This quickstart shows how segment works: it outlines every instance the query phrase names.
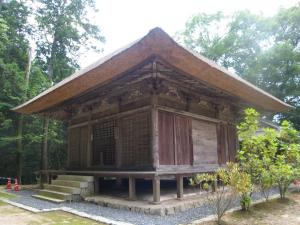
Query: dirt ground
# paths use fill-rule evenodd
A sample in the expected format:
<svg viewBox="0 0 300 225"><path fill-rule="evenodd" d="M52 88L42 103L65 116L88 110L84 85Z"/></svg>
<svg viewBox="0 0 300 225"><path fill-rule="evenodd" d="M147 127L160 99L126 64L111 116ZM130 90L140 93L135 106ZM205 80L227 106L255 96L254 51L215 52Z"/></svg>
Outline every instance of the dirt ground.
<svg viewBox="0 0 300 225"><path fill-rule="evenodd" d="M226 225L300 225L300 193L293 192L295 193L289 193L286 200L275 199L268 202L261 203L253 206L249 212L245 212L239 211L225 215L223 219L223 224ZM215 225L215 222L204 222L206 223L201 223L201 225Z"/></svg>

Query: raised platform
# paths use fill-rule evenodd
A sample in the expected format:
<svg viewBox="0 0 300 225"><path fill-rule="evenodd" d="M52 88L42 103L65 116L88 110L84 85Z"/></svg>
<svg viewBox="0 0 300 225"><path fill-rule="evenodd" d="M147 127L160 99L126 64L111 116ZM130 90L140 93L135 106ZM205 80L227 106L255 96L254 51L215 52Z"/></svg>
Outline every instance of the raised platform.
<svg viewBox="0 0 300 225"><path fill-rule="evenodd" d="M181 200L184 196L183 183L183 179L186 177L190 177L196 174L206 172L213 172L219 167L213 164L211 165L201 166L198 168L194 168L192 169L186 166L179 167L176 169L169 169L149 171L124 171L120 170L116 171L112 170L107 171L101 170L53 170L39 171L40 174L45 174L50 178L54 175L72 177L72 175L81 176L93 176L95 180L95 188L94 186L95 193L99 193L100 188L99 185L99 178L107 178L128 179L128 190L126 198L130 200L136 200L136 182L138 179L151 180L152 182L152 203L157 204L161 204L161 197L160 193L161 189L161 180L170 179L176 179L176 193L175 199ZM62 184L54 183L56 185L60 185ZM67 175L61 175L63 174L69 174Z"/></svg>

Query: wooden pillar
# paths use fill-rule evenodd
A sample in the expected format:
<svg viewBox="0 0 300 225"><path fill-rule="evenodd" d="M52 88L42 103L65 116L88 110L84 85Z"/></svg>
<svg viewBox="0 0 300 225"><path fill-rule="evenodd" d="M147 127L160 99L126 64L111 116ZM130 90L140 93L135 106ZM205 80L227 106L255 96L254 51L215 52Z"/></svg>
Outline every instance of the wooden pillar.
<svg viewBox="0 0 300 225"><path fill-rule="evenodd" d="M176 175L176 179L177 183L176 181L177 187L177 199L181 200L183 197L183 176L180 175Z"/></svg>
<svg viewBox="0 0 300 225"><path fill-rule="evenodd" d="M153 188L153 203L155 204L159 204L160 202L160 177L158 176L154 176L152 180Z"/></svg>
<svg viewBox="0 0 300 225"><path fill-rule="evenodd" d="M135 200L136 198L136 185L135 178L133 177L129 177L129 200Z"/></svg>
<svg viewBox="0 0 300 225"><path fill-rule="evenodd" d="M92 164L92 137L93 133L92 133L93 131L91 121L92 115L90 112L88 124L87 141L87 151L86 155L87 153L86 161L87 159L86 163L87 167L90 167Z"/></svg>
<svg viewBox="0 0 300 225"><path fill-rule="evenodd" d="M159 159L158 134L158 122L157 111L155 107L155 105L153 105L151 111L152 130L151 136L152 152L152 160L153 166L155 169L159 167ZM154 100L153 100L154 102L156 101Z"/></svg>
<svg viewBox="0 0 300 225"><path fill-rule="evenodd" d="M99 193L100 189L100 184L99 186L100 178L95 176L94 179L94 189L95 193Z"/></svg>

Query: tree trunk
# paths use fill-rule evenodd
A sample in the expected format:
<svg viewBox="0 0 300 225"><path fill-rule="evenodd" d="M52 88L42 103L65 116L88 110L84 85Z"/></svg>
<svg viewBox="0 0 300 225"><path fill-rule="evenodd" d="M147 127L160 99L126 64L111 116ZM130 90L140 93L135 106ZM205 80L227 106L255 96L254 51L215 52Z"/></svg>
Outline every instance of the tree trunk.
<svg viewBox="0 0 300 225"><path fill-rule="evenodd" d="M16 155L17 171L17 175L20 184L22 183L23 163L23 126L24 116L22 113L19 117L17 131L17 151ZM28 91L30 74L31 68L31 50L29 47L27 53L28 57L28 61L25 73L25 89L22 98L23 102L27 100L27 95Z"/></svg>
<svg viewBox="0 0 300 225"><path fill-rule="evenodd" d="M45 116L43 120L43 139L41 155L41 170L48 170L48 135L49 121L49 117L47 116ZM40 179L40 185L42 189L43 183L43 182L48 181L48 177L41 174Z"/></svg>
<svg viewBox="0 0 300 225"><path fill-rule="evenodd" d="M23 157L23 145L22 141L23 135L23 121L24 117L22 113L21 115L19 115L18 125L17 130L17 150L16 154L17 172L17 178L19 179L20 185L22 181L21 177L22 179Z"/></svg>

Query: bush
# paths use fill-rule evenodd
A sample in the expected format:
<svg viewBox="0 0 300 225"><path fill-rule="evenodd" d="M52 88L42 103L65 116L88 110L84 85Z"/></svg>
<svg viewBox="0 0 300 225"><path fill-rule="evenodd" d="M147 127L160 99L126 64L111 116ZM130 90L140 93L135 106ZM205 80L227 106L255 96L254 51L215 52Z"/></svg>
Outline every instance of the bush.
<svg viewBox="0 0 300 225"><path fill-rule="evenodd" d="M259 114L253 109L246 109L244 112L245 117L238 127L238 134L241 141L241 147L238 152L237 157L243 170L248 173L251 177L252 182L258 186L266 200L268 200L270 188L277 184L281 198L284 198L288 187L294 178L299 177L300 155L299 134L288 121L282 121L280 132L273 129L267 128L263 129L263 133L258 136L258 128Z"/></svg>
<svg viewBox="0 0 300 225"><path fill-rule="evenodd" d="M207 202L215 215L217 215L217 223L220 224L221 223L221 219L228 209L230 209L237 195L241 198L240 203L243 210L248 210L251 203L251 199L250 195L252 188L251 179L250 175L246 173L241 170L238 164L231 163L227 163L227 169L219 169L216 173L212 174L204 173L206 174L199 174L190 179L190 185L197 185L202 184L202 188L207 191Z"/></svg>

